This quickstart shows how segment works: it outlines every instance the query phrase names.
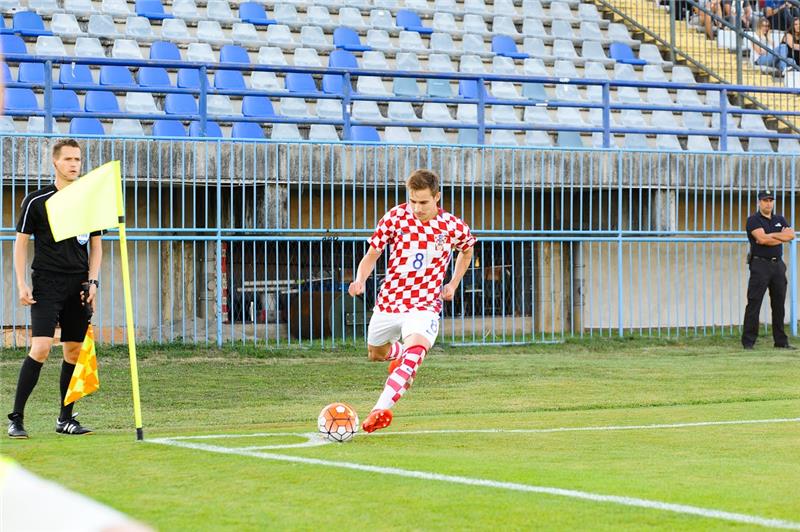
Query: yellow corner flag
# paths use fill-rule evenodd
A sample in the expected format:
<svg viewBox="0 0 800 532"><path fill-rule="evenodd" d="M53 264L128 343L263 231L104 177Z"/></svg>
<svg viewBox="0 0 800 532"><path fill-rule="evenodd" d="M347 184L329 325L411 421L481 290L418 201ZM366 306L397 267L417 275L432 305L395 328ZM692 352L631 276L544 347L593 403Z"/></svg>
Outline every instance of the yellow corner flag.
<svg viewBox="0 0 800 532"><path fill-rule="evenodd" d="M100 387L95 346L94 340L93 329L90 323L87 330L64 401L65 406L81 398L94 392Z"/></svg>
<svg viewBox="0 0 800 532"><path fill-rule="evenodd" d="M118 222L117 189L121 180L119 161L113 161L103 165L88 173L73 183L57 192L45 202L47 212L54 239L57 242L79 235L107 229L117 226Z"/></svg>

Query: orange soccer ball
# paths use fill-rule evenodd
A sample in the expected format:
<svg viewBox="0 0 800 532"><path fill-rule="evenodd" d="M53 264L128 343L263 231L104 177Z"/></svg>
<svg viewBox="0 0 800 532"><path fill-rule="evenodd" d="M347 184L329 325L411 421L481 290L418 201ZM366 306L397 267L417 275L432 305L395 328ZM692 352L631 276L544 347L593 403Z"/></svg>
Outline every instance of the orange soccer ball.
<svg viewBox="0 0 800 532"><path fill-rule="evenodd" d="M359 419L357 413L348 405L344 403L333 403L324 407L320 413L318 419L318 430L324 437L331 441L342 442L350 440L357 431L359 426Z"/></svg>

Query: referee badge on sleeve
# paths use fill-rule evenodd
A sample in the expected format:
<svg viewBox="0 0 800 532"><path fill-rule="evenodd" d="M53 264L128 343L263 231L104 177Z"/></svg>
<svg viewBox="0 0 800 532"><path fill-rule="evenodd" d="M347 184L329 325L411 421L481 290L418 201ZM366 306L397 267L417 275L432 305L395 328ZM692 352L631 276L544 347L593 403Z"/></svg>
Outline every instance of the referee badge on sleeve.
<svg viewBox="0 0 800 532"><path fill-rule="evenodd" d="M81 234L76 236L77 241L81 246L86 245L89 241L90 235L87 233L83 234Z"/></svg>

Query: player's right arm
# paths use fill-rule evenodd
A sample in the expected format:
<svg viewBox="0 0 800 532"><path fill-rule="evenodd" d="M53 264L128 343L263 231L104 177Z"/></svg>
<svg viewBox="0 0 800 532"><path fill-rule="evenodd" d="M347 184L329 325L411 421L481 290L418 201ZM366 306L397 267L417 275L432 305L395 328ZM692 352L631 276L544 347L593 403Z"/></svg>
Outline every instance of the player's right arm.
<svg viewBox="0 0 800 532"><path fill-rule="evenodd" d="M26 277L27 255L28 245L30 238L29 234L17 232L13 250L13 259L20 303L26 306L36 303L32 296L32 288L27 284Z"/></svg>
<svg viewBox="0 0 800 532"><path fill-rule="evenodd" d="M776 238L775 233L766 233L763 228L757 228L751 232L757 243L764 246L772 247L780 245L783 243L779 238Z"/></svg>
<svg viewBox="0 0 800 532"><path fill-rule="evenodd" d="M349 294L354 297L363 293L365 289L365 283L371 274L382 252L370 246L367 252L360 262L357 271L356 279L350 284L348 291Z"/></svg>

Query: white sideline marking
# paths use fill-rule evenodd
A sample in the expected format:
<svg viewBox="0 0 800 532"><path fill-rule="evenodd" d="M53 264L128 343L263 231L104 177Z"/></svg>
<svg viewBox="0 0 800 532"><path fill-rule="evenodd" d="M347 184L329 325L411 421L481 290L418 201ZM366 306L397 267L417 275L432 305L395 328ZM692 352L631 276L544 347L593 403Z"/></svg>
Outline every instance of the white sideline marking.
<svg viewBox="0 0 800 532"><path fill-rule="evenodd" d="M346 469L425 480L431 480L466 485L545 494L599 502L651 509L774 528L800 530L800 522L737 513L720 510L639 498L600 494L576 490L449 475L396 468L260 452L253 448L230 448L187 441L193 439L237 438L279 435L305 437L307 441L299 444L259 447L264 448L279 448L306 447L327 444L315 433L258 433L254 434L186 436L171 438L162 438L146 440L153 443L231 455L245 456L262 459ZM742 424L799 422L800 418L780 418L774 419L685 423L629 426L585 427L564 427L549 429L508 429L417 431L383 433L382 435L459 433L538 433L571 431L657 429L702 426Z"/></svg>

